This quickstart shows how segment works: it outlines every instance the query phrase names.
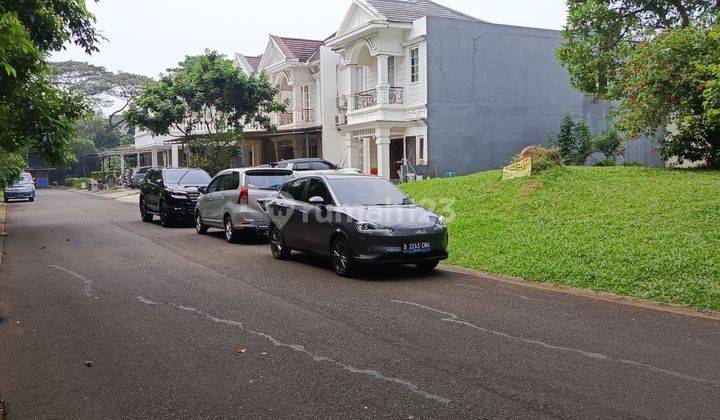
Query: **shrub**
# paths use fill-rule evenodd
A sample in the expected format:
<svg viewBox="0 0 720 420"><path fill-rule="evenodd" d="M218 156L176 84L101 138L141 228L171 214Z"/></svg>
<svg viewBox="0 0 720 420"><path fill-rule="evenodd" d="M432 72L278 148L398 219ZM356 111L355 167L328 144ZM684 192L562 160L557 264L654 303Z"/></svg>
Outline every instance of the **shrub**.
<svg viewBox="0 0 720 420"><path fill-rule="evenodd" d="M93 179L89 178L84 178L73 177L69 178L65 178L64 183L67 186L76 189L80 189L82 185L82 183L86 183L86 184L94 181Z"/></svg>
<svg viewBox="0 0 720 420"><path fill-rule="evenodd" d="M638 161L627 161L622 164L622 166L629 167L642 167L644 166L642 162Z"/></svg>
<svg viewBox="0 0 720 420"><path fill-rule="evenodd" d="M617 166L617 162L615 160L611 159L604 159L595 163L594 166L599 167L606 167Z"/></svg>
<svg viewBox="0 0 720 420"><path fill-rule="evenodd" d="M593 151L593 137L590 128L585 120L575 120L571 114L565 114L562 119L559 133L555 136L551 136L550 143L558 149L562 163L570 165L584 165L587 159Z"/></svg>
<svg viewBox="0 0 720 420"><path fill-rule="evenodd" d="M513 162L528 158L531 158L532 164L532 173L536 174L554 167L562 166L561 154L559 148L547 148L539 146L529 146L524 149L514 158Z"/></svg>
<svg viewBox="0 0 720 420"><path fill-rule="evenodd" d="M594 146L595 150L603 154L606 160L611 160L615 161L618 156L622 155L625 151L621 137L617 130L613 128L606 130L594 140Z"/></svg>

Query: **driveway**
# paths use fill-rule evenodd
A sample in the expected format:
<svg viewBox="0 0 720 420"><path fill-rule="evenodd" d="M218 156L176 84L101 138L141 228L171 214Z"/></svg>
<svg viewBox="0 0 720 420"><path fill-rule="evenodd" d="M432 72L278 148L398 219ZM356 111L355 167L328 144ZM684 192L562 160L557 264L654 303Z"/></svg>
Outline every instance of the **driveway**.
<svg viewBox="0 0 720 420"><path fill-rule="evenodd" d="M295 254L289 262L274 261L263 238L249 239L237 246L225 243L220 232L198 237L192 228L167 229L141 222L135 205L70 191L42 190L35 204L13 203L8 206L6 253L0 273L0 395L11 418L48 417L90 418L201 417L386 417L394 418L573 417L720 418L720 321L657 311L443 271L423 276L411 268L377 269L356 280L337 278L322 259Z"/></svg>

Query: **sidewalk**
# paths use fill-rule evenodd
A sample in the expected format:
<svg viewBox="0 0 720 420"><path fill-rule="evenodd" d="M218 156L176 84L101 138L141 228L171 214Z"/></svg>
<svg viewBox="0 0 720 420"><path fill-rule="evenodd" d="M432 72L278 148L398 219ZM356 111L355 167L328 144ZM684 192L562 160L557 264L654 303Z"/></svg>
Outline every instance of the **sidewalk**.
<svg viewBox="0 0 720 420"><path fill-rule="evenodd" d="M84 190L74 190L82 193L108 199L113 199L122 202L126 203L135 204L139 203L139 197L140 189L123 189L121 190L105 190L97 192L92 192Z"/></svg>

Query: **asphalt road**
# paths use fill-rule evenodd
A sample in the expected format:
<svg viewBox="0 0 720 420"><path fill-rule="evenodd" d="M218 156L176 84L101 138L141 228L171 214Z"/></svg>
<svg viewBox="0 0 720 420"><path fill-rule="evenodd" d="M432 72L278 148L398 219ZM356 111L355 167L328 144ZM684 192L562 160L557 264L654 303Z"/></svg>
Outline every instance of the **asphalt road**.
<svg viewBox="0 0 720 420"><path fill-rule="evenodd" d="M275 262L261 237L238 245L227 245L219 231L207 236L197 236L192 228L162 229L158 224L143 224L133 205L68 191L39 191L37 203L9 204L6 251L0 275L0 394L10 418L283 417L375 417L406 418L553 417L720 418L720 322L645 309L442 271L422 276L412 268L380 269L354 280L336 277L324 260L295 254L289 262Z"/></svg>

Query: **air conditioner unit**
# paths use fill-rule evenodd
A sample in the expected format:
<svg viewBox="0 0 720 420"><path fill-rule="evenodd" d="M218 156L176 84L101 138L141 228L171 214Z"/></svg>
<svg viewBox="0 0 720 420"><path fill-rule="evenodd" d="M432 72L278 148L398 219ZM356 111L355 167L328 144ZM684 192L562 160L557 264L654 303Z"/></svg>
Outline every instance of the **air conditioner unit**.
<svg viewBox="0 0 720 420"><path fill-rule="evenodd" d="M347 123L347 116L343 114L339 114L335 115L335 122L336 126L346 125Z"/></svg>

